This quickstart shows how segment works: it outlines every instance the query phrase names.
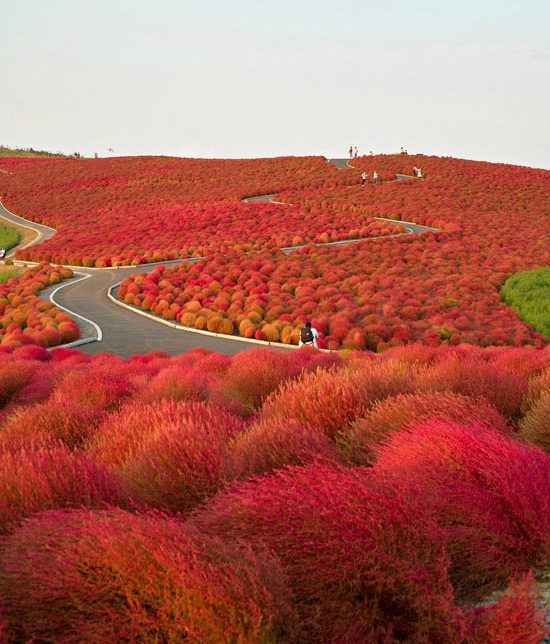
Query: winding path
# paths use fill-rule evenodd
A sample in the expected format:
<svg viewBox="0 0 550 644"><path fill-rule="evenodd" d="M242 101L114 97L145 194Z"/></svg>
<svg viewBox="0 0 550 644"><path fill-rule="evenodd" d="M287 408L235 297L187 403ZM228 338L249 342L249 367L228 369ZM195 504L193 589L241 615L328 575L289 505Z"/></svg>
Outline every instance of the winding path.
<svg viewBox="0 0 550 644"><path fill-rule="evenodd" d="M108 269L74 268L75 278L42 292L40 296L51 301L72 314L79 325L83 338L70 346L78 346L81 351L91 354L110 352L126 358L151 351L161 350L170 355L177 355L189 349L200 347L231 355L251 347L250 341L202 332L200 334L180 325L175 325L153 315L115 301L114 297L108 295L127 275L148 272L155 266L183 263L181 259L156 263ZM36 244L52 237L56 231L49 227L29 221L8 211L0 203L0 217L13 223L36 231L37 237L26 245ZM377 218L402 226L406 234L433 232L437 229L406 222ZM274 194L244 199L251 202L270 202ZM341 169L348 167L346 159L329 159L328 162ZM339 245L363 241L358 239L333 242L318 246ZM274 342L272 347L284 350L289 348ZM280 249L286 253L301 247L297 246ZM194 258L186 261L196 262L199 258ZM265 342L251 341L266 346ZM17 248L7 256L13 256ZM404 175L397 178L408 178Z"/></svg>

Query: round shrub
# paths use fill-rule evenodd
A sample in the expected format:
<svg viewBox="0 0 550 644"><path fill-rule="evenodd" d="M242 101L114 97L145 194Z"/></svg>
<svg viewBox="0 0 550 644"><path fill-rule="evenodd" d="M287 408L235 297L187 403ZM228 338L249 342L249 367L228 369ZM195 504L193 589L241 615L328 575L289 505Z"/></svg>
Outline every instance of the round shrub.
<svg viewBox="0 0 550 644"><path fill-rule="evenodd" d="M414 390L417 371L415 366L394 362L388 363L362 361L354 369L322 370L303 374L301 378L285 383L267 399L261 410L261 418L277 417L283 419L293 419L303 424L325 432L332 437L345 429L358 418L363 417L376 401L403 392Z"/></svg>
<svg viewBox="0 0 550 644"><path fill-rule="evenodd" d="M458 597L479 598L503 586L509 577L519 571L526 571L546 561L550 553L550 457L537 447L528 446L481 423L464 424L432 418L422 423L409 425L401 431L390 435L386 442L379 445L372 475L385 482L392 481L406 494L418 498L446 533L452 563L451 576Z"/></svg>
<svg viewBox="0 0 550 644"><path fill-rule="evenodd" d="M138 502L173 511L187 511L207 496L211 495L233 477L233 467L228 442L241 428L241 422L234 416L224 411L202 403L180 403L162 400L147 407L140 402L131 404L106 419L88 446L88 453L118 475L127 494Z"/></svg>
<svg viewBox="0 0 550 644"><path fill-rule="evenodd" d="M292 467L241 485L232 491L218 495L205 504L191 519L200 529L229 541L245 538L256 544L264 544L279 556L289 579L308 641L336 642L383 641L438 641L452 636L450 600L452 593L446 574L447 560L440 532L414 501L388 493L382 486L372 486L370 472L362 467L351 470L320 462L301 467Z"/></svg>
<svg viewBox="0 0 550 644"><path fill-rule="evenodd" d="M323 432L304 425L294 420L283 420L274 417L254 424L237 436L232 446L232 452L239 478L260 475L285 466L302 464L313 460L318 456L323 456L328 459L338 460L338 455L333 441Z"/></svg>
<svg viewBox="0 0 550 644"><path fill-rule="evenodd" d="M255 348L236 354L232 359L231 364L223 379L216 388L216 393L232 401L239 401L246 412L250 412L258 408L270 393L277 389L280 384L299 375L303 368L286 353L277 352L264 348Z"/></svg>
<svg viewBox="0 0 550 644"><path fill-rule="evenodd" d="M15 640L101 642L129 641L156 642L255 642L294 641L296 632L296 621L289 604L284 578L276 561L265 553L255 554L248 548L225 545L217 540L203 537L191 528L163 515L133 515L120 510L93 512L81 511L49 511L27 521L7 539L0 563L0 597L5 606L8 634Z"/></svg>
<svg viewBox="0 0 550 644"><path fill-rule="evenodd" d="M6 532L15 522L33 513L49 509L80 506L99 506L104 503L116 504L120 499L119 487L115 479L102 467L94 463L82 453L72 452L65 446L60 445L53 447L45 447L34 450L26 449L0 454L0 533Z"/></svg>
<svg viewBox="0 0 550 644"><path fill-rule="evenodd" d="M370 464L374 458L374 449L377 444L393 433L413 422L419 422L432 417L471 422L481 421L505 433L511 433L506 421L485 399L473 399L467 396L446 392L402 394L377 402L364 418L357 421L339 437L340 450L350 462L363 465Z"/></svg>
<svg viewBox="0 0 550 644"><path fill-rule="evenodd" d="M198 370L185 365L174 365L160 371L149 383L144 393L140 393L140 398L149 402L161 399L196 401L203 401L207 399L208 395L208 379L206 374Z"/></svg>
<svg viewBox="0 0 550 644"><path fill-rule="evenodd" d="M448 391L473 397L483 397L506 418L512 420L518 419L521 414L522 403L527 393L527 378L519 374L469 356L456 356L451 354L447 357L443 357L440 362L429 367L421 377L421 388L428 391Z"/></svg>
<svg viewBox="0 0 550 644"><path fill-rule="evenodd" d="M60 441L70 448L78 446L90 435L94 432L105 414L104 410L68 400L62 405L54 399L49 399L43 402L32 406L20 408L11 415L4 424L0 433L0 451L14 445L31 445L37 441L43 440L47 442L52 439Z"/></svg>
<svg viewBox="0 0 550 644"><path fill-rule="evenodd" d="M521 421L519 426L520 436L528 442L531 442L541 447L548 453L550 453L550 389L542 395Z"/></svg>
<svg viewBox="0 0 550 644"><path fill-rule="evenodd" d="M506 644L514 642L524 644L540 644L548 633L545 623L545 614L539 604L532 574L527 574L522 578L513 581L507 589L496 602L470 610L467 641L472 644L485 644L489 643Z"/></svg>

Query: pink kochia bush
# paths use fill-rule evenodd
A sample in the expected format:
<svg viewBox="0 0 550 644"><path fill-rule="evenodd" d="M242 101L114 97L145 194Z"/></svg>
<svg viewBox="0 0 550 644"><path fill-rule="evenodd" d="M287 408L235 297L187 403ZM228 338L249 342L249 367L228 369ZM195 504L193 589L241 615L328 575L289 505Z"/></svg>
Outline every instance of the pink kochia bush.
<svg viewBox="0 0 550 644"><path fill-rule="evenodd" d="M475 598L500 587L512 574L545 564L550 556L550 457L537 447L525 445L482 423L463 424L455 421L430 419L393 434L378 447L378 455L372 474L386 484L395 482L403 493L418 498L446 533L452 565L451 574L455 591L459 596Z"/></svg>
<svg viewBox="0 0 550 644"><path fill-rule="evenodd" d="M119 477L126 492L134 501L173 511L187 511L207 496L211 495L232 478L232 461L229 449L229 441L240 429L241 421L232 415L202 403L178 402L163 400L144 408L142 404L137 403L129 405L107 418L89 444L88 451L93 458L104 464Z"/></svg>
<svg viewBox="0 0 550 644"><path fill-rule="evenodd" d="M447 560L441 532L414 502L373 485L369 471L364 469L347 470L334 465L315 462L302 468L293 467L243 485L233 491L217 496L196 513L192 520L199 529L228 541L245 538L256 544L264 544L280 557L296 599L296 605L310 641L345 642L406 640L415 641L448 641L452 634L451 588L447 576Z"/></svg>
<svg viewBox="0 0 550 644"><path fill-rule="evenodd" d="M7 630L13 641L128 642L258 642L293 641L297 630L283 574L277 561L265 552L255 554L250 548L227 544L204 536L168 516L151 514L137 515L114 509L106 512L74 511L51 511L28 520L6 540L1 557L0 602L5 603L9 616Z"/></svg>

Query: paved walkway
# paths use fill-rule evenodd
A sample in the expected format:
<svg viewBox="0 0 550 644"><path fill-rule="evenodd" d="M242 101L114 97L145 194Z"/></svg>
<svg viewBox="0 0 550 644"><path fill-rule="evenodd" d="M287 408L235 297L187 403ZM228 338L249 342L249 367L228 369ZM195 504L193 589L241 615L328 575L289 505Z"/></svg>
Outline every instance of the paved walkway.
<svg viewBox="0 0 550 644"><path fill-rule="evenodd" d="M226 354L234 354L257 345L233 339L229 336L219 337L187 332L169 327L113 303L107 297L108 290L129 274L149 272L154 266L176 264L186 260L179 259L160 263L110 269L90 269L79 267L75 269L75 277L54 288L45 291L40 295L72 313L80 327L83 338L89 342L78 347L80 351L91 354L106 352L114 353L125 358L155 350L161 350L170 355L177 355L189 349L202 347ZM54 235L55 229L29 221L8 211L0 203L0 217L16 224L30 228L37 232L37 237L27 245L43 242ZM415 224L386 220L402 226L407 234L437 230ZM341 169L347 168L347 159L330 159L330 163ZM274 194L250 198L245 201L270 201ZM363 240L346 240L341 242L334 242L330 245L350 243ZM299 247L281 249L288 253ZM9 256L13 255L18 248L14 248ZM330 244L317 244L323 246Z"/></svg>

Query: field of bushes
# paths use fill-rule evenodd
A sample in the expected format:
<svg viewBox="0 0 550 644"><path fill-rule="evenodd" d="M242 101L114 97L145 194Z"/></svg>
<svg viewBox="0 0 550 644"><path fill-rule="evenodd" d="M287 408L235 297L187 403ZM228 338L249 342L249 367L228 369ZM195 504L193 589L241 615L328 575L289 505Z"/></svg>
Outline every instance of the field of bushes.
<svg viewBox="0 0 550 644"><path fill-rule="evenodd" d="M70 315L58 308L50 302L39 298L38 294L43 290L73 276L73 272L69 268L42 263L30 268L7 268L5 274L0 273L0 353L7 353L25 345L37 345L43 347L49 347L71 342L80 338L80 330Z"/></svg>
<svg viewBox="0 0 550 644"><path fill-rule="evenodd" d="M1 430L0 437L0 634L6 641L307 642L374 642L539 643L546 629L536 582L548 567L550 547L550 349L430 346L395 347L383 353L325 353L305 349L284 354L258 348L230 357L199 349L171 358L159 352L124 360L104 353L93 358L73 350L22 346L0 357Z"/></svg>

